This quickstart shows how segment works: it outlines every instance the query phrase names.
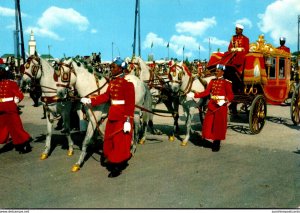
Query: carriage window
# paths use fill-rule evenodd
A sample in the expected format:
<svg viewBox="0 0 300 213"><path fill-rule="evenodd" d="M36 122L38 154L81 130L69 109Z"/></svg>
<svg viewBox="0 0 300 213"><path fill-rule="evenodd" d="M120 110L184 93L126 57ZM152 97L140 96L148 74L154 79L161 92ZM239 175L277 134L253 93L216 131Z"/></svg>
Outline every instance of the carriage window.
<svg viewBox="0 0 300 213"><path fill-rule="evenodd" d="M280 79L284 79L285 77L285 58L280 58L279 61L279 77Z"/></svg>
<svg viewBox="0 0 300 213"><path fill-rule="evenodd" d="M276 64L276 58L270 58L270 63L271 61L270 67L269 74L268 72L269 76L267 76L271 79L277 78L276 77L276 68L275 70Z"/></svg>

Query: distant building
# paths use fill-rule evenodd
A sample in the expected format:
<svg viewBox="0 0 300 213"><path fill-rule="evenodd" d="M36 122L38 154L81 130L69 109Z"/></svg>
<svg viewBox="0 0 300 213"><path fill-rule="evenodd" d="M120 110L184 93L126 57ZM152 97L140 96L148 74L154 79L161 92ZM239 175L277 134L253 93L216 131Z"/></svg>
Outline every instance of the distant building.
<svg viewBox="0 0 300 213"><path fill-rule="evenodd" d="M34 55L34 54L36 51L36 42L35 40L33 30L32 32L31 30L30 39L28 42L28 54L30 55Z"/></svg>

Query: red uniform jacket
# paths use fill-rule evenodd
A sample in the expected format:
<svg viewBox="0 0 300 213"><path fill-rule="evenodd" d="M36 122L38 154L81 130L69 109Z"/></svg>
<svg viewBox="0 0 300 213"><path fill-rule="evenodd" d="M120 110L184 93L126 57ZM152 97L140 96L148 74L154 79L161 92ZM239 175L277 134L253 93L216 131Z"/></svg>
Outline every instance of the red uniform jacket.
<svg viewBox="0 0 300 213"><path fill-rule="evenodd" d="M5 143L8 137L8 133L12 139L14 144L21 144L27 141L31 136L24 130L18 111L17 106L14 100L8 100L18 96L20 101L23 100L24 96L20 90L16 82L9 80L0 80L0 143Z"/></svg>
<svg viewBox="0 0 300 213"><path fill-rule="evenodd" d="M283 45L284 46L281 46L277 47L277 49L286 51L286 52L290 53L290 48L287 47Z"/></svg>
<svg viewBox="0 0 300 213"><path fill-rule="evenodd" d="M241 51L247 53L249 52L249 40L246 36L242 35L234 35L232 38L228 47L228 50L229 52L232 51L232 48L240 48L244 49ZM241 52L240 50L239 52Z"/></svg>
<svg viewBox="0 0 300 213"><path fill-rule="evenodd" d="M92 101L92 107L106 102L111 101L111 104L108 115L108 119L105 132L103 149L104 155L110 163L119 163L123 161L128 160L131 156L130 150L132 138L133 126L133 120L135 105L135 94L134 85L130 82L123 78L119 77L112 80L109 84L107 91L103 94L91 99ZM130 133L123 133L123 127L124 123L128 117L130 118L131 128L132 126Z"/></svg>
<svg viewBox="0 0 300 213"><path fill-rule="evenodd" d="M224 100L230 103L234 97L232 90L232 86L231 82L223 78L219 78L217 79L213 79L208 85L205 91L199 93L195 93L195 98L200 98L205 97L211 94L211 98L208 104L208 110L205 117L202 129L202 137L206 139L219 140L224 140L226 135L227 125L227 104L220 106L218 104L218 100Z"/></svg>
<svg viewBox="0 0 300 213"><path fill-rule="evenodd" d="M135 102L134 85L130 82L123 78L116 78L110 82L107 91L103 94L94 98L90 99L92 100L92 106L100 105L101 104L106 102L111 101L111 105L109 110L108 119L111 120L118 120L125 121L127 117L133 118L134 111L135 107ZM122 104L116 104L112 103L115 101L124 101L124 103Z"/></svg>

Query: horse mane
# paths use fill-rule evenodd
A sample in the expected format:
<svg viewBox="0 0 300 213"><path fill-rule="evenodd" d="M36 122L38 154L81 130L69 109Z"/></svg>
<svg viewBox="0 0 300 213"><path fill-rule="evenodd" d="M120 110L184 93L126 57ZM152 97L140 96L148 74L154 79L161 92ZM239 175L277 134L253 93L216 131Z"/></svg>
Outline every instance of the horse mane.
<svg viewBox="0 0 300 213"><path fill-rule="evenodd" d="M91 65L88 65L86 61L83 59L79 57L74 57L76 58L72 58L72 59L76 64L78 67L84 66L83 67L89 71L87 72L93 73L94 69Z"/></svg>

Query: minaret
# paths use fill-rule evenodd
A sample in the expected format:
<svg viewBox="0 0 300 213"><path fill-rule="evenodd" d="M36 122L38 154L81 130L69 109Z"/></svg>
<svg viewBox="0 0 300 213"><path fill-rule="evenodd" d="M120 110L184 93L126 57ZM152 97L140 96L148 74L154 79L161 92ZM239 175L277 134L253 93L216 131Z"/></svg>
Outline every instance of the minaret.
<svg viewBox="0 0 300 213"><path fill-rule="evenodd" d="M34 55L36 50L36 42L35 40L33 31L31 29L30 39L28 43L29 47L29 52L28 50L29 55Z"/></svg>

